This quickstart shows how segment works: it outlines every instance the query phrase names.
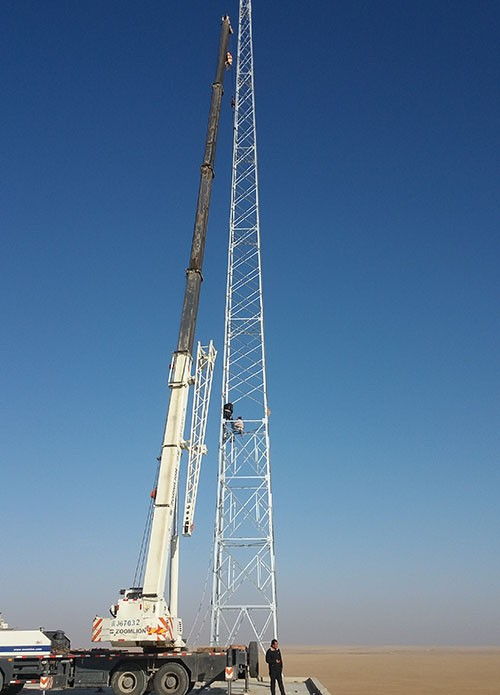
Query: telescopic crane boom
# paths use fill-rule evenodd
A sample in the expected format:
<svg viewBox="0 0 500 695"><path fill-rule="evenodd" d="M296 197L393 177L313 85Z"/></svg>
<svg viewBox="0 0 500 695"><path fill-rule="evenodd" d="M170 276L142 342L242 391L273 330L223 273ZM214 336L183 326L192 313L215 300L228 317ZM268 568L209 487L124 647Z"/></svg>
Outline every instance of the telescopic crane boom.
<svg viewBox="0 0 500 695"><path fill-rule="evenodd" d="M173 355L169 379L170 397L161 451L159 473L143 586L121 591L123 597L111 608L112 618L94 618L92 641L109 641L113 644L123 646L182 646L182 622L177 615L177 586L171 586L170 605L165 601L164 592L177 497L181 451L186 445L183 439L189 388L192 381L192 356L202 277L202 269L214 169L216 145L223 90L224 71L231 61L228 51L229 36L232 32L229 19L226 15L222 20L216 75L213 83L203 162L201 166L200 181L189 265L186 271L186 284L177 345Z"/></svg>

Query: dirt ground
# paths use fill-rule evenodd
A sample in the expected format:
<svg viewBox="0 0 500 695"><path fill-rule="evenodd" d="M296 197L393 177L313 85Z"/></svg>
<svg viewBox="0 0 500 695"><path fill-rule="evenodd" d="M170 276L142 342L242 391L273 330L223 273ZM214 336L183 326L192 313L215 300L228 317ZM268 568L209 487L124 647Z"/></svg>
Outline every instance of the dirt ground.
<svg viewBox="0 0 500 695"><path fill-rule="evenodd" d="M500 647L483 648L401 647L302 647L281 645L285 676L316 676L328 689L331 695L500 695ZM261 674L266 677L266 664L261 664Z"/></svg>

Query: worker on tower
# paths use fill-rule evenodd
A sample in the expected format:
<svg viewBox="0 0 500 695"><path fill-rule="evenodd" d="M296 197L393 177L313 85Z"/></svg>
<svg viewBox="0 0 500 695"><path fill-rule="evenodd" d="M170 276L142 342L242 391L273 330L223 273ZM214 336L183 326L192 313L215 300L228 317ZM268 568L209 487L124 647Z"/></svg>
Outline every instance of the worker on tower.
<svg viewBox="0 0 500 695"><path fill-rule="evenodd" d="M233 404L229 402L223 406L223 416L225 420L231 420L233 415Z"/></svg>
<svg viewBox="0 0 500 695"><path fill-rule="evenodd" d="M234 433L242 435L244 430L244 424L243 420L241 416L237 416L239 417L233 422L232 428Z"/></svg>

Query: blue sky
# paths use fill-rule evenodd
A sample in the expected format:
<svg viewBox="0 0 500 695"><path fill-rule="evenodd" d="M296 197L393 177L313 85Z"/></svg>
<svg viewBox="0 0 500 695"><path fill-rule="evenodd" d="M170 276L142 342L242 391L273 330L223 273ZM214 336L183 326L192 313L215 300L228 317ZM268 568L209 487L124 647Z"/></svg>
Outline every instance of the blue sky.
<svg viewBox="0 0 500 695"><path fill-rule="evenodd" d="M267 348L281 640L285 643L499 644L500 638L498 369L499 7L494 2L255 3L254 35ZM236 24L237 2L54 2L3 2L1 170L2 417L0 608L13 624L65 628L75 645L87 643L91 618L106 608L133 576L165 416L167 370L176 339L221 14L228 11ZM231 137L231 86L228 82L221 124L198 335L222 346ZM204 585L210 553L215 499L217 412L213 407L195 536L183 545L181 611L189 630Z"/></svg>

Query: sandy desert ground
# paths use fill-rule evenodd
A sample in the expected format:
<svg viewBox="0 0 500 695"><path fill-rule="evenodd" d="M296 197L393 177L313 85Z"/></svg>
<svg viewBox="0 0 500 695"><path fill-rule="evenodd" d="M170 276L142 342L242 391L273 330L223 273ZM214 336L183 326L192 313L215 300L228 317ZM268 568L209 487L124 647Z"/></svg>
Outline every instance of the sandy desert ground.
<svg viewBox="0 0 500 695"><path fill-rule="evenodd" d="M471 648L415 647L308 647L288 646L281 644L285 676L316 676L328 689L332 695L500 695L500 647ZM261 668L261 674L266 676L267 670L264 663Z"/></svg>

